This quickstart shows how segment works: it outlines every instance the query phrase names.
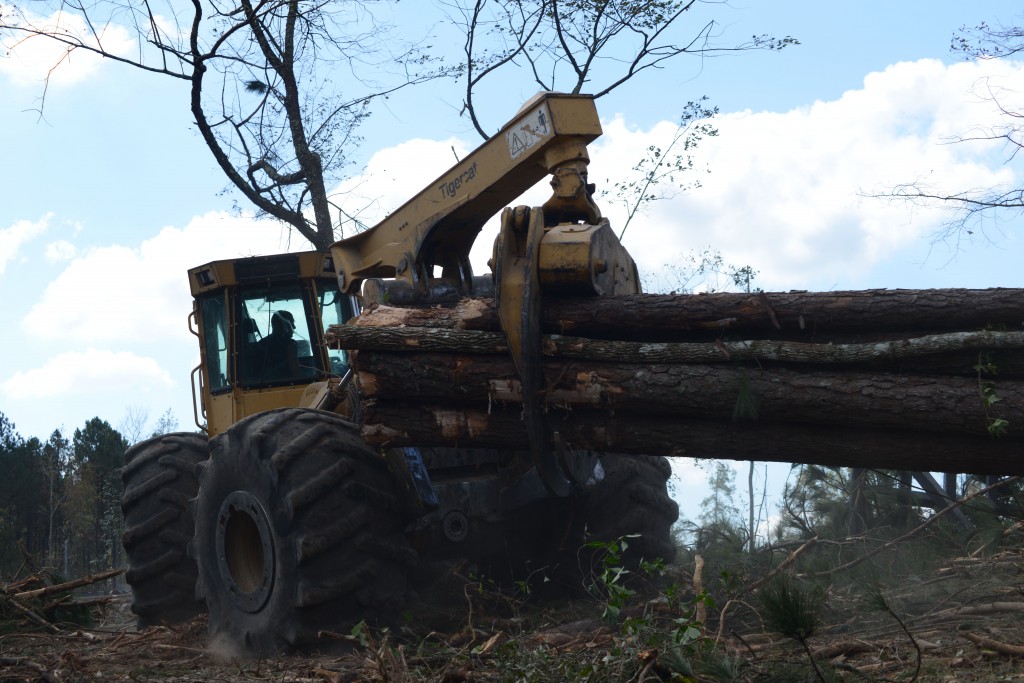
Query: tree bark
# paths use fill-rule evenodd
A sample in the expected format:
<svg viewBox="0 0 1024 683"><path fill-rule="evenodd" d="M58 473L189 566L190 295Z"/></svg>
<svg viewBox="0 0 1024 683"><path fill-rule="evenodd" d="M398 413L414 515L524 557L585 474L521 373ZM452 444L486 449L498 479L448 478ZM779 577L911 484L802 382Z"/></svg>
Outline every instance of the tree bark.
<svg viewBox="0 0 1024 683"><path fill-rule="evenodd" d="M647 295L543 301L544 419L569 447L618 452L813 463L853 467L1002 474L1022 473L1024 437L1024 290L973 289L687 295ZM364 434L375 444L523 448L526 439L520 385L490 299L464 299L453 305L410 308L373 306L349 324L331 329L330 344L355 351L350 358L363 400Z"/></svg>
<svg viewBox="0 0 1024 683"><path fill-rule="evenodd" d="M920 334L926 331L972 330L1001 326L1010 331L1020 330L1024 319L1024 289L984 289L874 290L828 292L746 293L725 293L686 295L638 295L584 298L548 298L543 301L542 332L595 338L652 341L672 341L702 333L753 331L768 332L773 337L797 336L810 338L827 333L882 330L892 335ZM452 327L498 332L500 328L492 299L471 299L449 308L401 309L381 307L394 325ZM369 311L360 324L370 324L377 311Z"/></svg>
<svg viewBox="0 0 1024 683"><path fill-rule="evenodd" d="M991 418L1007 420L1006 435L1024 435L1024 381L1000 380L990 386L999 400L986 408L977 378L879 373L800 372L786 368L728 364L643 364L550 360L544 366L545 405L602 409L678 418L696 417L732 421L756 421L875 427L970 434L987 437ZM402 401L413 399L428 404L461 404L480 409L501 402L522 402L515 368L506 356L441 353L361 352L354 353L353 364L360 393L367 399Z"/></svg>
<svg viewBox="0 0 1024 683"><path fill-rule="evenodd" d="M904 372L915 367L927 374L977 374L978 351L1024 350L1024 332L976 331L935 334L908 338L844 344L799 342L768 339L704 342L632 342L549 335L542 336L542 353L547 356L625 363L710 363L732 361L769 361L802 365L862 365ZM438 351L451 353L500 354L509 352L504 335L499 333L432 327L378 327L364 323L355 325L335 325L328 331L328 339L333 347L371 351ZM998 367L998 375L1004 377L1023 373L1024 363L1006 355Z"/></svg>
<svg viewBox="0 0 1024 683"><path fill-rule="evenodd" d="M708 458L819 464L833 466L930 471L955 471L979 474L1024 474L1023 439L1009 437L998 439L955 434L823 425L756 422L737 423L696 418L678 418L621 412L573 410L547 413L548 426L571 448L638 454L661 454L673 457ZM364 406L364 436L375 445L457 446L502 448L523 447L525 431L519 410L493 410L409 403L368 401Z"/></svg>

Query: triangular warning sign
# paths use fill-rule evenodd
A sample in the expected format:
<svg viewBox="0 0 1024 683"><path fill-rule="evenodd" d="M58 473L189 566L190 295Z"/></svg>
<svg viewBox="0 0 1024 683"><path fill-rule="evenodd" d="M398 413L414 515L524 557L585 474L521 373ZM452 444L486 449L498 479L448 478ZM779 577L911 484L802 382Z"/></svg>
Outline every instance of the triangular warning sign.
<svg viewBox="0 0 1024 683"><path fill-rule="evenodd" d="M509 144L510 152L513 158L517 156L523 152L525 148L524 142L520 139L519 135L513 132L510 137Z"/></svg>

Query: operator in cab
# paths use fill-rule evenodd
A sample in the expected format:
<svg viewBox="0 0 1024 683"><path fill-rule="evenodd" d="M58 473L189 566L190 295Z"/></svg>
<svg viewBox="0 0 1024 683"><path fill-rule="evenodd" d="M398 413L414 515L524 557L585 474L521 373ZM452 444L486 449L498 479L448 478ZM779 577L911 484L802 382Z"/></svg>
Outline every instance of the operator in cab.
<svg viewBox="0 0 1024 683"><path fill-rule="evenodd" d="M298 362L298 353L297 344L293 337L295 329L295 321L292 313L286 310L273 312L271 319L271 333L256 343L255 356L257 367L256 377L260 380L273 380L300 376L301 371Z"/></svg>

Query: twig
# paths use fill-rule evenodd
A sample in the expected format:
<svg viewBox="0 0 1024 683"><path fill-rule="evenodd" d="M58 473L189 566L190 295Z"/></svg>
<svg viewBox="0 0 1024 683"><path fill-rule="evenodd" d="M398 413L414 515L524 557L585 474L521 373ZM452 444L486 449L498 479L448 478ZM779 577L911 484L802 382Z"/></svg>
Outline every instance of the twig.
<svg viewBox="0 0 1024 683"><path fill-rule="evenodd" d="M716 646L722 640L724 631L725 621L725 616L729 608L735 603L744 605L751 609L760 619L760 616L755 608L746 602L738 599L729 599L726 603L720 613L719 620L719 629L716 635L715 642Z"/></svg>
<svg viewBox="0 0 1024 683"><path fill-rule="evenodd" d="M747 592L751 592L756 589L769 580L794 563L797 558L816 544L818 540L816 535L794 551L781 563L774 569L761 578L751 584L746 588Z"/></svg>
<svg viewBox="0 0 1024 683"><path fill-rule="evenodd" d="M208 655L209 651L205 649L160 643L156 643L151 646L155 649L168 650L178 650L188 652L197 653L201 655Z"/></svg>
<svg viewBox="0 0 1024 683"><path fill-rule="evenodd" d="M652 657L645 666L639 674L637 679L637 683L644 683L647 679L647 675L657 661L657 657ZM657 678L660 680L660 677Z"/></svg>

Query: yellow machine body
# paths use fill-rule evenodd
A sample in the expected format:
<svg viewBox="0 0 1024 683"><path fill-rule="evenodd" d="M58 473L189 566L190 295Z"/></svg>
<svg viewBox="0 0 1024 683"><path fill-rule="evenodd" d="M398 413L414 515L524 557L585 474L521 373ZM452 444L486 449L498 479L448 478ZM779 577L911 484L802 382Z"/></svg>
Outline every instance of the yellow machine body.
<svg viewBox="0 0 1024 683"><path fill-rule="evenodd" d="M335 391L344 375L345 362L344 351L328 350L323 335L329 325L343 322L354 313L354 301L338 292L331 257L324 253L308 252L294 254L216 261L189 270L189 280L194 303L189 325L200 341L200 366L193 371L193 398L196 423L213 437L244 417L281 407L318 407L345 413L352 411L347 402L339 401ZM283 368L261 373L257 368L260 343L273 333L273 315L286 312L294 323L292 333L298 366L293 369Z"/></svg>
<svg viewBox="0 0 1024 683"><path fill-rule="evenodd" d="M216 261L188 271L194 303L193 321L200 341L201 365L192 373L196 422L212 437L244 417L281 407L313 407L351 413L355 408L343 385L347 366L343 351L327 349L323 336L328 325L340 323L357 312L360 284L368 278L396 278L426 298L439 281L466 296L475 293L469 253L482 225L511 201L549 174L553 194L542 208L533 209L531 221L518 209L521 221L504 221L496 244L504 244L504 267L492 261L501 308L510 312L501 318L517 364L520 368L524 335L536 337L528 322L536 316L540 292L585 295L616 295L640 291L636 266L592 200L593 186L587 184L588 144L603 133L592 97L544 92L528 103L496 134L371 229L332 245L330 255L316 252ZM257 354L272 332L273 317L282 311L290 314L298 344L302 345L298 370L264 372ZM526 224L533 222L537 239L524 240Z"/></svg>

